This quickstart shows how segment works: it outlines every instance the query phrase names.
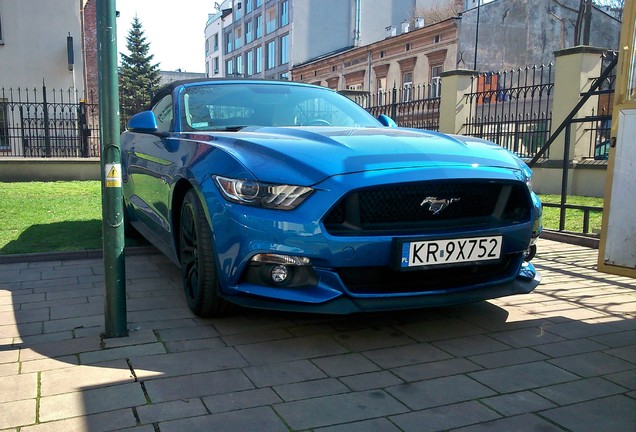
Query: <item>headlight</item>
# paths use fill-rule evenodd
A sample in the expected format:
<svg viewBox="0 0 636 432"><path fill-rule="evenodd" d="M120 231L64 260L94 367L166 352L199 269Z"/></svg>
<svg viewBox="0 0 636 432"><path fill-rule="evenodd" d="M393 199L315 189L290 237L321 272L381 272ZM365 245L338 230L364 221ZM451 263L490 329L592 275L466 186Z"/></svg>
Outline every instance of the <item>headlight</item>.
<svg viewBox="0 0 636 432"><path fill-rule="evenodd" d="M245 179L235 179L218 176L213 176L215 182L225 198L229 201L240 204L268 208L284 210L290 210L295 208L299 205L313 192L312 188L290 185L281 185L267 184Z"/></svg>

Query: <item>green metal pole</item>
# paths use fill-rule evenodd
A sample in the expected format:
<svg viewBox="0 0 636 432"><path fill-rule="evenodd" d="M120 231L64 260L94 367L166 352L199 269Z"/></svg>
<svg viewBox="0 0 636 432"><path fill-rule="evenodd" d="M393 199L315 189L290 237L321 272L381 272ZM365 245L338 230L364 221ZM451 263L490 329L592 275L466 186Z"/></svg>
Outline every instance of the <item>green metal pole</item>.
<svg viewBox="0 0 636 432"><path fill-rule="evenodd" d="M97 0L96 6L97 12L98 69L101 146L103 242L105 295L105 337L110 338L127 336L125 270L123 208L121 172L120 131L117 61L116 15L115 0Z"/></svg>

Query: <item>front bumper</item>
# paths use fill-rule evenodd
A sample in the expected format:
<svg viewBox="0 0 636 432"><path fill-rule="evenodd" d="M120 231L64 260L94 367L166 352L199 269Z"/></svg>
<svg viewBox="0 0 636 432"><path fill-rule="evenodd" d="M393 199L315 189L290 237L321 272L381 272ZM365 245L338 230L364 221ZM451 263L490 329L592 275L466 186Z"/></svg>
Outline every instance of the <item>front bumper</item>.
<svg viewBox="0 0 636 432"><path fill-rule="evenodd" d="M296 311L348 314L356 312L419 308L471 302L530 292L539 284L541 277L530 263L523 263L523 257L538 229L537 222L540 217L540 203L533 198L533 215L527 222L504 226L464 229L456 227L405 236L379 235L333 236L326 231L321 221L337 200L351 189L376 184L412 181L417 176L421 181L422 171L410 171L355 174L331 179L316 187L316 192L294 211L276 211L230 204L221 197L215 187L208 187L204 194L209 213L217 255L221 295L229 301L248 307ZM503 236L502 257L507 261L506 268L491 277L487 275L460 283L447 283L445 274L438 275L433 283L423 284L421 290L411 278L404 284L403 272L395 272L396 278L384 289L367 291L353 288L343 274L352 269L380 271L390 279L396 260L394 246L396 239L417 237L424 240L499 235ZM289 286L268 283L265 277L267 273L250 261L255 255L270 253L308 258L312 263L301 271L308 273L297 278L301 283ZM502 179L510 180L510 171L490 171L486 175L499 175ZM430 279L433 272L419 270L412 273L423 280ZM459 273L467 271L466 267L453 267L449 271Z"/></svg>

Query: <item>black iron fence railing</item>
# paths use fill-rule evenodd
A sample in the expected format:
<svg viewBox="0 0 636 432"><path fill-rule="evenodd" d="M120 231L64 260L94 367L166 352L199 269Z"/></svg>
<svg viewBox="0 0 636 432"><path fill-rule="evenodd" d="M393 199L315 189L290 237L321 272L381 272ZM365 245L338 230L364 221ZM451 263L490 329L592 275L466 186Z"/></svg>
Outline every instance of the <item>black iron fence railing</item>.
<svg viewBox="0 0 636 432"><path fill-rule="evenodd" d="M0 89L0 156L32 158L59 157L65 158L82 157L98 157L100 147L98 109L97 105L86 100L85 96L75 89L61 90L48 90L44 84L41 89L34 88Z"/></svg>
<svg viewBox="0 0 636 432"><path fill-rule="evenodd" d="M470 92L465 95L472 115L466 119L464 135L477 137L493 141L524 158L532 158L545 143L550 135L552 119L552 92L554 85L554 73L552 64L513 70L480 74L472 79Z"/></svg>
<svg viewBox="0 0 636 432"><path fill-rule="evenodd" d="M608 51L602 54L602 66L601 71L608 71L601 80L601 76L593 77L593 80L600 80L599 88L591 93L598 97L596 109L593 109L591 115L584 117L584 120L587 144L587 153L582 156L599 160L607 160L609 155L611 127L612 123L612 115L616 76L616 67L617 51Z"/></svg>
<svg viewBox="0 0 636 432"><path fill-rule="evenodd" d="M364 108L375 117L381 114L389 115L399 126L405 127L434 130L439 130L439 116L441 88L441 80L438 79L429 84L415 85L409 85L399 88L395 86L389 90L382 90L376 93L363 92L352 96L353 100Z"/></svg>

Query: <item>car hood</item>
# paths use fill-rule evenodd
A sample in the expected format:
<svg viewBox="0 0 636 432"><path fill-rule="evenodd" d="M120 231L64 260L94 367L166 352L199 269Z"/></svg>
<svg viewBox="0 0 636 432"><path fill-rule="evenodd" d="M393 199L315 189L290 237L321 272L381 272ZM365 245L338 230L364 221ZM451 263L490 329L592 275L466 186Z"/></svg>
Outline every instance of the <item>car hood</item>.
<svg viewBox="0 0 636 432"><path fill-rule="evenodd" d="M326 127L304 128L283 127L251 127L243 129L240 133L228 132L204 134L214 147L221 148L239 161L261 181L275 183L292 183L300 185L313 185L330 176L368 171L381 170L462 166L486 166L520 170L522 162L508 151L492 143L471 137L451 136L429 131L397 128L344 128ZM204 137L199 133L199 140Z"/></svg>

